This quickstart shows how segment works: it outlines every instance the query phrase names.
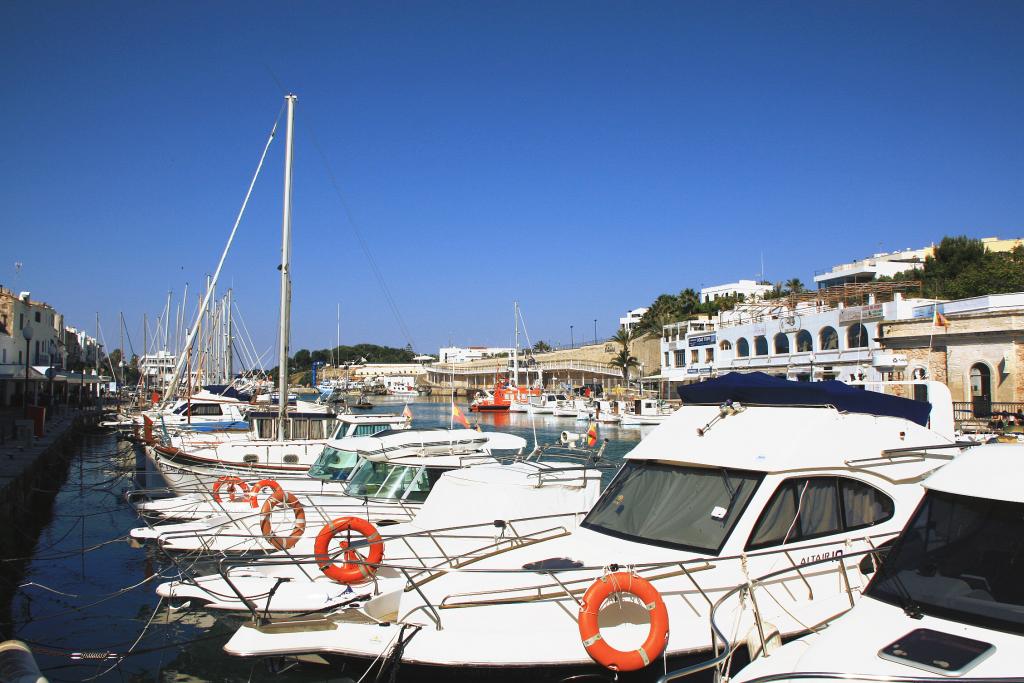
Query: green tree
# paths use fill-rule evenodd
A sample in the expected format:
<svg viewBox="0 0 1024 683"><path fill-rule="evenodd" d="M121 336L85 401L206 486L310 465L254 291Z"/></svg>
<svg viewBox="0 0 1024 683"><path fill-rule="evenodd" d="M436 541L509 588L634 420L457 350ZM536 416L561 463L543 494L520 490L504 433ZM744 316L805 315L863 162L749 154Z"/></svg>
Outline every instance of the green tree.
<svg viewBox="0 0 1024 683"><path fill-rule="evenodd" d="M624 347L617 352L617 353L610 362L611 365L620 369L622 373L623 377L628 385L630 378L630 369L639 366L639 360L630 354L628 348Z"/></svg>
<svg viewBox="0 0 1024 683"><path fill-rule="evenodd" d="M799 278L792 278L785 282L785 290L790 294L796 294L804 291L805 289L804 285Z"/></svg>
<svg viewBox="0 0 1024 683"><path fill-rule="evenodd" d="M553 349L550 345L542 340L538 340L533 346L532 349L534 353L544 353L549 352Z"/></svg>

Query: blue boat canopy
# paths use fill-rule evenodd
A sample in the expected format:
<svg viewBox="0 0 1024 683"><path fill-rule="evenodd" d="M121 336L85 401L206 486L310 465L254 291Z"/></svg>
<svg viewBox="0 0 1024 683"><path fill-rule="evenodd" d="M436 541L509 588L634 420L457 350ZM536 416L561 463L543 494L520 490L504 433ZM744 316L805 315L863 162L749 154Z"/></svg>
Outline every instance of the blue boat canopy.
<svg viewBox="0 0 1024 683"><path fill-rule="evenodd" d="M744 373L732 372L712 380L678 387L678 394L684 404L721 404L728 400L755 405L831 405L841 411L904 418L923 426L928 425L931 408L930 403L888 395L851 386L835 380L816 382L798 382L771 376L761 372Z"/></svg>

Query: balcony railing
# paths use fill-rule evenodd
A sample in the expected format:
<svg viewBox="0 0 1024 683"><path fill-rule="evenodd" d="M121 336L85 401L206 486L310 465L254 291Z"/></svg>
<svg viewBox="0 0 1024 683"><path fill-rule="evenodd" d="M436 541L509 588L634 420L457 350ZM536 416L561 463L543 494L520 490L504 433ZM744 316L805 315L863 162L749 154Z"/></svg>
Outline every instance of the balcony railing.
<svg viewBox="0 0 1024 683"><path fill-rule="evenodd" d="M1024 402L993 402L978 399L974 401L954 402L954 420L958 423L969 421L975 421L996 422L1002 420L1004 423L1012 417L1017 424L1024 424Z"/></svg>

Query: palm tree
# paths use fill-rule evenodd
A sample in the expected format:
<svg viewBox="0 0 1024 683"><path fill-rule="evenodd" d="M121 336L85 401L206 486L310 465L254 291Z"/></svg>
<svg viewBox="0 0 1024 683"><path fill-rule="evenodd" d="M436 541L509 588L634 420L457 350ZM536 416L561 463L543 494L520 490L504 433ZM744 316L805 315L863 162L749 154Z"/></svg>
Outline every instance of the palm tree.
<svg viewBox="0 0 1024 683"><path fill-rule="evenodd" d="M700 303L699 294L690 287L681 291L677 298L680 311L685 317L695 313Z"/></svg>
<svg viewBox="0 0 1024 683"><path fill-rule="evenodd" d="M791 294L796 294L802 292L805 288L803 284L799 278L792 278L785 283L786 290Z"/></svg>
<svg viewBox="0 0 1024 683"><path fill-rule="evenodd" d="M630 376L630 368L637 367L639 363L638 359L633 356L629 353L628 349L624 347L615 355L610 364L621 369L625 381L628 386Z"/></svg>
<svg viewBox="0 0 1024 683"><path fill-rule="evenodd" d="M534 344L532 348L535 353L543 353L548 352L552 350L551 346L542 340L539 340Z"/></svg>
<svg viewBox="0 0 1024 683"><path fill-rule="evenodd" d="M621 345L623 350L628 354L630 345L636 336L633 330L626 328L620 328L612 338L612 341Z"/></svg>

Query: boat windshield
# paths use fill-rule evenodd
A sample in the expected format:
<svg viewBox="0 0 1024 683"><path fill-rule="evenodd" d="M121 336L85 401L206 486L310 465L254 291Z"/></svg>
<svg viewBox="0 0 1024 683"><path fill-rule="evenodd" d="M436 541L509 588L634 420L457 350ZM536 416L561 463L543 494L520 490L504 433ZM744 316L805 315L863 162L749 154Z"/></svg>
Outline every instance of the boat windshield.
<svg viewBox="0 0 1024 683"><path fill-rule="evenodd" d="M733 469L672 465L648 461L627 461L584 520L582 526L598 532L656 546L686 549L714 555L718 554L763 477L760 473Z"/></svg>
<svg viewBox="0 0 1024 683"><path fill-rule="evenodd" d="M1021 581L1020 568L1024 560L1024 504L929 491L910 523L896 542L868 589L868 595L906 610L968 624L1020 634L1024 633L1024 585Z"/></svg>
<svg viewBox="0 0 1024 683"><path fill-rule="evenodd" d="M342 450L329 446L325 446L319 457L311 466L308 472L308 476L328 481L345 481L358 461L357 452Z"/></svg>
<svg viewBox="0 0 1024 683"><path fill-rule="evenodd" d="M430 490L446 469L363 460L355 469L346 485L346 493L351 496L393 499L403 499L420 502L425 500Z"/></svg>

